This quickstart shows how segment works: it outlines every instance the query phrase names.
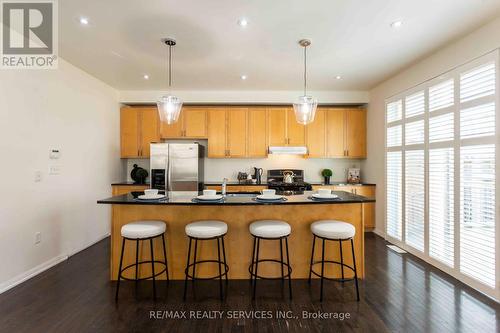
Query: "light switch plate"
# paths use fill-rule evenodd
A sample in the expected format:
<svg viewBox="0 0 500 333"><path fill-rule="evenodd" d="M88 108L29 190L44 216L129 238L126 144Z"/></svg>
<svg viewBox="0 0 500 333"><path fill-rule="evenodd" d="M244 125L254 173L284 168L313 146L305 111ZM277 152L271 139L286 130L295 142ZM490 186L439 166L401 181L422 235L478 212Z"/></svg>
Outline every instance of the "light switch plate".
<svg viewBox="0 0 500 333"><path fill-rule="evenodd" d="M35 170L34 181L37 182L41 182L42 178L42 172L38 170L36 172Z"/></svg>
<svg viewBox="0 0 500 333"><path fill-rule="evenodd" d="M59 175L61 171L60 166L56 165L53 165L49 167L49 174L52 175Z"/></svg>

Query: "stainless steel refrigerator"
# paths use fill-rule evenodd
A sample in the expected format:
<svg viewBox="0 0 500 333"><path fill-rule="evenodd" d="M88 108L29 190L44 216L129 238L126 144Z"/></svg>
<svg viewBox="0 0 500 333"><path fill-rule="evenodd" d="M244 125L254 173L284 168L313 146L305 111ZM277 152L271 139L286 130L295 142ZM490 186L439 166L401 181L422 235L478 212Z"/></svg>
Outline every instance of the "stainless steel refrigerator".
<svg viewBox="0 0 500 333"><path fill-rule="evenodd" d="M163 190L167 192L190 191L199 191L203 190L204 172L204 147L196 143L151 143L150 150L150 166L151 188Z"/></svg>

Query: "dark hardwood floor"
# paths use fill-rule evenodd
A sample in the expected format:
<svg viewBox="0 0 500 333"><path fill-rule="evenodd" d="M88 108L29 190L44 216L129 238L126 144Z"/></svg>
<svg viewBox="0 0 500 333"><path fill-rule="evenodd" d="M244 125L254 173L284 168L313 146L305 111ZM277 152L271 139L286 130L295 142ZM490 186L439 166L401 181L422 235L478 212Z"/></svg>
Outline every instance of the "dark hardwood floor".
<svg viewBox="0 0 500 333"><path fill-rule="evenodd" d="M500 332L500 305L429 265L409 254L401 255L388 249L384 240L373 234L366 234L366 279L360 284L362 300L357 304L351 282L342 286L334 282L326 282L325 302L318 303L319 282L315 281L310 288L305 280L293 281L294 298L289 302L286 286L282 289L280 281L259 281L257 301L252 302L248 281L230 281L227 299L221 303L218 299L218 281L200 282L190 293L187 303L182 301L183 281L172 281L167 289L166 283L160 284L158 291L161 297L154 303L151 298L151 285L147 281L140 284L136 296L133 284L123 283L118 304L114 302L115 283L109 282L109 238L75 255L65 262L0 295L0 332L105 332L112 331L151 332L155 331L174 332L397 332ZM224 319L189 319L191 311L224 311ZM151 319L151 311L172 311L179 314L186 310L188 319ZM315 313L349 314L349 318L309 319L301 317L303 312ZM234 318L237 310L246 311L254 310L253 315L274 316L269 319ZM277 310L292 318L276 319Z"/></svg>

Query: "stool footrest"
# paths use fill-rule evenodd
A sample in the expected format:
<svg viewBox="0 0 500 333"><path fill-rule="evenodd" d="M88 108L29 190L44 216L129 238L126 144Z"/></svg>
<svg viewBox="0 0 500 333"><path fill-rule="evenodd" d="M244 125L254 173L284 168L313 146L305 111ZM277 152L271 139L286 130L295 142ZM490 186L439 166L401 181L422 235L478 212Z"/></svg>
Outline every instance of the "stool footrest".
<svg viewBox="0 0 500 333"><path fill-rule="evenodd" d="M248 269L251 276L254 277L261 279L268 280L277 280L285 278L287 278L291 276L292 270L291 266L287 263L283 262L283 264L280 260L274 259L260 259L256 261L255 261L250 264ZM266 277L253 273L253 269L257 262L259 263L264 262L272 262L281 264L285 267L287 268L288 273L283 276L277 277Z"/></svg>
<svg viewBox="0 0 500 333"><path fill-rule="evenodd" d="M128 278L124 276L123 275L123 274L126 270L131 268L135 268L136 264L135 263L133 263L123 268L119 274L119 279L123 280L132 281L140 281L149 279L153 279L153 275L152 275L145 277L136 279L132 278ZM153 261L149 260L147 261L139 261L136 265L147 264L152 264L150 263L160 264L164 266L164 268L159 272L154 274L154 277L156 277L163 273L167 270L167 265L165 262L161 261Z"/></svg>
<svg viewBox="0 0 500 333"><path fill-rule="evenodd" d="M343 282L356 280L355 279L354 277L350 278L343 278L345 279L339 278L331 278L324 276L323 277L318 273L314 271L311 266L311 273L318 277L323 278L327 280L334 281ZM354 273L355 271L353 267L349 265L341 263L341 262L329 260L325 260L324 263L327 264L337 264L337 265L345 267L349 269ZM323 263L320 259L319 261L313 261L312 266Z"/></svg>
<svg viewBox="0 0 500 333"><path fill-rule="evenodd" d="M195 261L195 262L188 265L185 270L185 273L187 277L193 280L195 279L198 280L211 280L221 278L227 275L229 270L229 266L223 262L222 261L214 260L202 260L198 261ZM202 263L215 263L221 265L223 265L225 271L218 275L210 277L193 277L189 272L189 268L193 266Z"/></svg>

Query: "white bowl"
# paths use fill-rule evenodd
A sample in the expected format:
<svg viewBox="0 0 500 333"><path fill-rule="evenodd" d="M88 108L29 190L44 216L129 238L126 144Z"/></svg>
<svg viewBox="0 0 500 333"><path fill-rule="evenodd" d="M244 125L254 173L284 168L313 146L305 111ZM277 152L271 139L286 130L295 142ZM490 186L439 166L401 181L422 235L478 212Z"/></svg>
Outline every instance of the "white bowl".
<svg viewBox="0 0 500 333"><path fill-rule="evenodd" d="M324 197L331 195L331 189L324 189L322 188L317 190L317 194L320 196L326 196Z"/></svg>
<svg viewBox="0 0 500 333"><path fill-rule="evenodd" d="M262 191L262 195L265 196L271 196L271 197L276 195L276 190L274 189L263 189Z"/></svg>
<svg viewBox="0 0 500 333"><path fill-rule="evenodd" d="M158 195L159 191L158 189L146 189L144 190L145 196L149 197L153 197Z"/></svg>
<svg viewBox="0 0 500 333"><path fill-rule="evenodd" d="M208 189L207 190L203 190L203 196L207 197L211 197L216 195L216 190Z"/></svg>

